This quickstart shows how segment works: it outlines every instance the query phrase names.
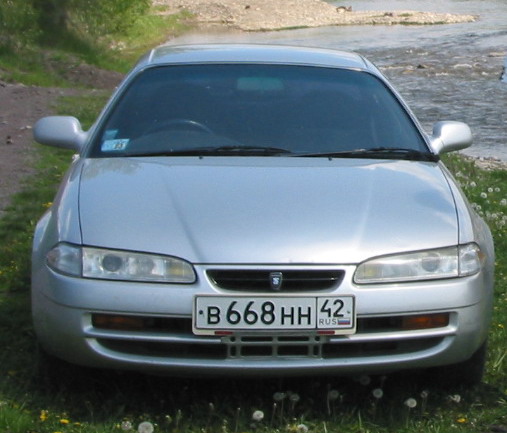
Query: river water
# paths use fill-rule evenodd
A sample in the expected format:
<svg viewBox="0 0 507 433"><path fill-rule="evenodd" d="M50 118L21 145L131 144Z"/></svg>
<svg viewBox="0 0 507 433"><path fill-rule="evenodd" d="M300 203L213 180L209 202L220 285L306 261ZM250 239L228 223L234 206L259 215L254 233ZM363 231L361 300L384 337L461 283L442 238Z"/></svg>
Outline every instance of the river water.
<svg viewBox="0 0 507 433"><path fill-rule="evenodd" d="M355 51L366 56L380 68L395 86L410 106L426 130L430 132L434 122L441 120L456 120L466 122L471 126L474 136L474 145L465 151L468 155L507 160L507 76L502 77L503 68L507 66L507 0L350 0L346 2L330 2L331 4L352 6L354 10L379 10L383 11L406 10L467 14L479 16L476 22L460 24L421 26L340 26L269 32L243 32L220 29L209 29L187 34L170 42L175 44L201 42L272 43L323 47Z"/></svg>

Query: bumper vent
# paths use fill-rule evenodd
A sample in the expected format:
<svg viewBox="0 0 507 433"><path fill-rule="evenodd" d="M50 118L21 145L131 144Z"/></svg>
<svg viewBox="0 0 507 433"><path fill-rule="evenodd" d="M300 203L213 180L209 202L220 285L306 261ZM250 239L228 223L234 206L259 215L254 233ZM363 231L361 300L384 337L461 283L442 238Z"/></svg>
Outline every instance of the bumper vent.
<svg viewBox="0 0 507 433"><path fill-rule="evenodd" d="M336 270L310 270L294 271L294 270L274 272L261 270L208 270L207 274L213 284L223 289L237 291L271 292L274 290L284 292L315 291L338 287L343 279L344 271ZM275 288L273 282L273 277L281 277L280 287Z"/></svg>

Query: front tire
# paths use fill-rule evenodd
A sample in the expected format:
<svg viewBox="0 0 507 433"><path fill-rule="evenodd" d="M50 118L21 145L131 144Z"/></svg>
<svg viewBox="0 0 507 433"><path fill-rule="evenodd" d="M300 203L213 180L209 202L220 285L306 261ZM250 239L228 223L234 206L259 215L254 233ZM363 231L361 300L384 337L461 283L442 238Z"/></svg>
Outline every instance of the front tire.
<svg viewBox="0 0 507 433"><path fill-rule="evenodd" d="M473 387L479 385L482 381L485 368L487 352L487 343L486 340L468 360L456 364L445 366L432 368L428 372L432 377L437 379L438 383L446 387L454 388L458 387L467 388Z"/></svg>

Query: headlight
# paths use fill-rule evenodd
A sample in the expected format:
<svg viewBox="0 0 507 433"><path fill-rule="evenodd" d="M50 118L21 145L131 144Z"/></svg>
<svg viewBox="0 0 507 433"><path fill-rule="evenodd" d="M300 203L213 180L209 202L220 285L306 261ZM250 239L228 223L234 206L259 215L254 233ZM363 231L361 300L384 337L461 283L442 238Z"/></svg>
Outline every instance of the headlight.
<svg viewBox="0 0 507 433"><path fill-rule="evenodd" d="M479 247L475 244L467 244L467 245L444 248L375 258L359 265L354 276L354 283L361 284L399 282L451 278L472 275L478 272L481 267L481 253Z"/></svg>
<svg viewBox="0 0 507 433"><path fill-rule="evenodd" d="M48 253L47 258L49 266L58 272L74 276L87 278L134 281L177 283L193 283L196 279L193 267L187 262L177 258L166 256L86 247L80 247L67 244L59 244Z"/></svg>

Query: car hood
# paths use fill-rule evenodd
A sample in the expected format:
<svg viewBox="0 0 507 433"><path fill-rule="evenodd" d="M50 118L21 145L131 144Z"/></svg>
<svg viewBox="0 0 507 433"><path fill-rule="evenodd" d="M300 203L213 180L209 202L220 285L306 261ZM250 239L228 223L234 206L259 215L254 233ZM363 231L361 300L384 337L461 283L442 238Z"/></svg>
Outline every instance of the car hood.
<svg viewBox="0 0 507 433"><path fill-rule="evenodd" d="M227 157L181 158L118 158L85 160L81 171L79 203L82 240L85 245L159 253L181 257L194 263L340 264L357 263L374 256L458 244L458 224L453 197L439 164L407 161L307 158Z"/></svg>

